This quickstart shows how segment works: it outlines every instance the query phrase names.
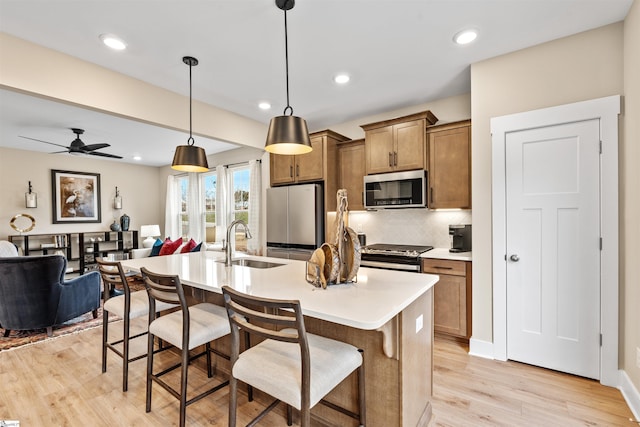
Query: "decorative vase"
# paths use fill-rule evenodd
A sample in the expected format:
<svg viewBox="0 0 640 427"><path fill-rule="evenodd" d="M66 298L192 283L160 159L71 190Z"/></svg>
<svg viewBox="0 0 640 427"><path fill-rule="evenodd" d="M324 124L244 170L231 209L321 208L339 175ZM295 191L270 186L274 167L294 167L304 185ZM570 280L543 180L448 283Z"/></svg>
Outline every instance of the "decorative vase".
<svg viewBox="0 0 640 427"><path fill-rule="evenodd" d="M121 231L121 227L115 219L114 218L114 222L111 224L110 229L115 232L120 231Z"/></svg>
<svg viewBox="0 0 640 427"><path fill-rule="evenodd" d="M120 222L121 230L124 231L128 231L129 229L130 222L130 218L125 212L120 218Z"/></svg>

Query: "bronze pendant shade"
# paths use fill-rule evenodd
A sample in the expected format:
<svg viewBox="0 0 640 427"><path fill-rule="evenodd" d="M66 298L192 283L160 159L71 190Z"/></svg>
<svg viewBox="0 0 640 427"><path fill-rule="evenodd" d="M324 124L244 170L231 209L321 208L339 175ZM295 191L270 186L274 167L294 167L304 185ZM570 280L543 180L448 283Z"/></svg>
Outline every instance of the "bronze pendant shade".
<svg viewBox="0 0 640 427"><path fill-rule="evenodd" d="M287 105L282 116L277 116L271 119L265 145L265 150L271 153L286 155L295 155L307 153L313 151L309 137L307 125L305 120L299 117L293 115L293 109L290 105L289 100L288 57L287 18L286 12L294 7L296 1L292 0L276 0L276 4L278 8L284 11L285 41L286 86ZM286 115L288 110L290 115Z"/></svg>
<svg viewBox="0 0 640 427"><path fill-rule="evenodd" d="M267 137L267 143L265 146L265 150L271 153L293 155L304 154L312 151L307 125L305 120L296 116L278 116L271 119Z"/></svg>
<svg viewBox="0 0 640 427"><path fill-rule="evenodd" d="M189 128L190 134L186 145L177 146L175 152L172 164L172 169L185 172L205 172L209 170L208 163L205 150L201 147L195 146L192 134L192 84L191 73L192 67L198 65L198 61L195 57L185 56L182 61L189 66L189 84L190 92L189 96L190 106L189 114L190 124Z"/></svg>

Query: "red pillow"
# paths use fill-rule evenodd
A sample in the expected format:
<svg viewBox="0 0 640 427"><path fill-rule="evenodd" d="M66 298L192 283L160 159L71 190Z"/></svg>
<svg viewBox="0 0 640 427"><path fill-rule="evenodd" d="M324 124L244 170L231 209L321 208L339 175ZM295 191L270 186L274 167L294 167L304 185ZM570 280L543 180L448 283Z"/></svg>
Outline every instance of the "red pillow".
<svg viewBox="0 0 640 427"><path fill-rule="evenodd" d="M179 238L174 241L171 241L170 238L165 239L165 240L159 253L160 256L165 255L173 254L179 246L183 243L182 238Z"/></svg>
<svg viewBox="0 0 640 427"><path fill-rule="evenodd" d="M196 247L196 242L192 239L190 239L188 243L184 245L180 251L180 253L186 253L191 252L192 249Z"/></svg>

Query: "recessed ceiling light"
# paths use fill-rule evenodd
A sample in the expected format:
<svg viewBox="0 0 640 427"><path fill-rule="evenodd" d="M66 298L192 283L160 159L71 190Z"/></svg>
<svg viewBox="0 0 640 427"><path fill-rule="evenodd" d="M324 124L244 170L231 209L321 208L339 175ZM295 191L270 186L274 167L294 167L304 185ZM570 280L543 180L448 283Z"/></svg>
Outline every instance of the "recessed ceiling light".
<svg viewBox="0 0 640 427"><path fill-rule="evenodd" d="M142 157L138 155L134 155L133 158L133 160L138 161L142 160Z"/></svg>
<svg viewBox="0 0 640 427"><path fill-rule="evenodd" d="M350 81L350 77L349 75L345 73L342 73L335 76L334 77L334 82L338 84L345 84L349 82Z"/></svg>
<svg viewBox="0 0 640 427"><path fill-rule="evenodd" d="M105 45L115 50L122 50L126 49L127 45L123 40L116 36L112 34L101 34L99 37Z"/></svg>
<svg viewBox="0 0 640 427"><path fill-rule="evenodd" d="M271 104L268 102L263 101L258 104L259 108L263 110L269 110L271 108Z"/></svg>
<svg viewBox="0 0 640 427"><path fill-rule="evenodd" d="M464 30L458 33L454 36L454 39L455 43L462 45L470 43L476 39L477 37L477 31L472 29L468 29L470 30Z"/></svg>

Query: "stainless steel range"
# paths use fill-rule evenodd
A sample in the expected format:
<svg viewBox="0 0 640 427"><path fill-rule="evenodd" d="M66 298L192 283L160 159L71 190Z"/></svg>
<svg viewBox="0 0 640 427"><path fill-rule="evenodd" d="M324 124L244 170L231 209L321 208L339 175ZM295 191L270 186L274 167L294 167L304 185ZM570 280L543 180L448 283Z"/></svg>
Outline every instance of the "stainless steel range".
<svg viewBox="0 0 640 427"><path fill-rule="evenodd" d="M420 272L420 255L434 248L431 246L404 245L396 244L372 244L362 248L361 259L361 266L387 269Z"/></svg>

